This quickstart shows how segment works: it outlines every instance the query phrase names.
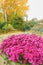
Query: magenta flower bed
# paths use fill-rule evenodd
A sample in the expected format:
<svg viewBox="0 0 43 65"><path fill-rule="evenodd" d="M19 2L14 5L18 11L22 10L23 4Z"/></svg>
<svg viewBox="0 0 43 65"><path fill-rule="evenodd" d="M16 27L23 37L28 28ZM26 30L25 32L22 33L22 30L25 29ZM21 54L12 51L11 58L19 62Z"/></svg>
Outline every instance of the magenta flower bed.
<svg viewBox="0 0 43 65"><path fill-rule="evenodd" d="M13 35L2 41L2 45L1 43L0 47L2 54L4 52L10 61L22 63L26 64L29 63L32 65L41 65L43 62L43 38L42 38L39 36L32 34L33 35L27 34L22 34L20 35Z"/></svg>

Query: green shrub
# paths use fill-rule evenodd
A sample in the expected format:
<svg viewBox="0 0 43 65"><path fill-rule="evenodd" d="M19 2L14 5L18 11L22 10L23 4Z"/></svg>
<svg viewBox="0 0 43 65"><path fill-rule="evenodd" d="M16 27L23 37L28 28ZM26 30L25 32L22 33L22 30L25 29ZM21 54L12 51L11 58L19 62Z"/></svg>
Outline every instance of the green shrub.
<svg viewBox="0 0 43 65"><path fill-rule="evenodd" d="M38 23L37 22L33 20L32 20L28 22L23 20L23 18L17 17L13 19L12 19L10 24L12 25L14 29L25 31L27 30L31 30L34 25Z"/></svg>
<svg viewBox="0 0 43 65"><path fill-rule="evenodd" d="M3 28L6 24L6 22L0 22L0 30L1 30L5 29Z"/></svg>
<svg viewBox="0 0 43 65"><path fill-rule="evenodd" d="M16 18L15 18L12 20L10 24L14 27L13 28L18 30L22 30L22 26L24 22L22 18L18 17Z"/></svg>

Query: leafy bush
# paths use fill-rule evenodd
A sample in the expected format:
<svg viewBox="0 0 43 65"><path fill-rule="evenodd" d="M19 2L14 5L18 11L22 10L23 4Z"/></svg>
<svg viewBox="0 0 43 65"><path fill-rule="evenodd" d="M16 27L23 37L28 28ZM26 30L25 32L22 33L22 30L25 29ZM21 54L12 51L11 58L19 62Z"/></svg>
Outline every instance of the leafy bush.
<svg viewBox="0 0 43 65"><path fill-rule="evenodd" d="M11 22L10 24L12 25L14 29L21 30L22 30L22 27L24 22L22 18L18 17L16 18L14 18Z"/></svg>
<svg viewBox="0 0 43 65"><path fill-rule="evenodd" d="M6 22L0 22L0 30L3 30L5 25L6 25Z"/></svg>
<svg viewBox="0 0 43 65"><path fill-rule="evenodd" d="M10 24L12 25L14 29L26 31L27 30L31 30L34 25L38 23L37 22L33 20L29 21L30 22L25 21L21 18L19 17L14 18L12 19Z"/></svg>
<svg viewBox="0 0 43 65"><path fill-rule="evenodd" d="M38 20L32 19L32 20L28 22L30 23L28 23L31 28L35 27L33 26L37 24L38 24Z"/></svg>

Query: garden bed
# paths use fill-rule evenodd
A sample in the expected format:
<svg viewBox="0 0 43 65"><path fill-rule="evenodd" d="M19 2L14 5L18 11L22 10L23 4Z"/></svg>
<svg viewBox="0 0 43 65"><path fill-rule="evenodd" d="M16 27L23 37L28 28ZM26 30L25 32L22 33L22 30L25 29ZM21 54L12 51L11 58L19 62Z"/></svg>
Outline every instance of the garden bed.
<svg viewBox="0 0 43 65"><path fill-rule="evenodd" d="M38 62L38 65L40 64L41 65L42 64L43 65L43 64L41 63L42 62L41 59L40 59L41 62L39 62L38 58L41 58L37 56L40 55L41 56L41 54L40 53L43 53L41 52L43 47L42 46L43 45L43 38L39 36L33 34L31 35L31 34L27 34L25 33L25 34L22 33L22 34L21 33L17 33L17 34L15 33L15 34L11 34L7 36L7 35L4 35L5 36L5 40L2 42L2 45L3 47L2 47L3 49L6 48L5 50L7 50L7 47L9 47L10 50L10 46L8 46L6 47L5 45L6 44L6 45L9 45L11 43L11 46L12 46L12 44L16 44L16 43L13 42L15 40L15 42L17 42L17 44L19 47L17 47L18 49L17 50L15 49L16 51L18 50L19 51L18 53L20 52L21 53L21 52L24 53L25 56L25 51L27 51L28 48L31 49L31 51L33 52L34 56L32 55L31 58L30 57L26 57L26 58L24 57L26 59L27 58L28 59L28 58L31 59L32 57L33 56L34 59L34 56L36 57L36 60L38 60L38 61L36 61L36 65L37 65ZM5 54L2 54L2 57L0 57L0 59L2 59L2 60L0 60L0 62L2 62L0 63L1 65L6 65L5 63L6 63L6 61L9 63L7 65L12 65L13 64L13 65L22 65L21 63L19 64L19 63L14 63L14 62L11 62L11 64L9 64L10 62L9 61L7 61L8 58L6 56ZM40 49L41 49L41 51L40 50L38 51L39 47L41 43L41 46ZM7 53L8 52L3 50L6 54L9 54ZM17 41L17 39L19 42L20 43L20 46L19 45ZM21 49L19 49L19 47L23 47L22 50ZM30 63L32 63L33 58L31 61L29 60ZM36 53L33 52L34 50L36 50ZM39 44L38 47L37 47L37 44ZM30 46L28 47L28 44L29 44ZM35 44L31 46L31 44ZM26 45L26 49L25 49L25 45ZM22 50L26 50L23 52ZM24 46L21 45L25 44ZM25 39L22 41L22 39ZM37 53L38 55L35 55ZM31 64L28 64L28 65L31 65ZM14 45L15 47L14 47L15 48L16 46ZM27 41L27 43L25 43ZM30 42L28 43L28 41ZM23 44L21 44L23 42ZM36 49L35 47L37 47ZM31 48L33 48L33 50ZM21 51L19 51L19 50L21 50ZM1 64L1 63L3 63L3 64ZM43 60L43 57L42 60ZM39 39L41 39L39 40ZM38 42L36 43L36 42ZM30 43L32 43L30 44ZM35 45L35 47L34 46ZM29 52L31 54L31 53ZM15 54L16 55L16 53ZM15 58L13 57L13 58ZM16 57L18 59L18 58ZM3 37L4 38L4 37ZM33 40L32 40L33 39ZM13 41L12 40L13 40ZM21 40L21 41L20 40ZM26 40L26 41L25 40ZM8 41L9 41L9 42ZM10 41L11 41L11 42ZM22 41L22 42L21 41ZM25 42L24 41L25 41ZM6 42L7 42L7 43ZM21 43L20 43L21 42ZM34 43L33 43L34 42ZM1 48L1 47L0 47ZM42 48L41 47L42 47ZM12 48L13 49L13 48ZM37 51L38 51L38 52ZM40 53L39 53L40 52ZM43 55L43 54L42 54ZM9 55L8 55L9 56ZM3 58L2 58L3 57ZM5 59L4 59L5 58ZM13 60L13 59L12 59ZM6 61L5 60L6 60ZM19 61L20 62L20 61ZM34 61L33 61L34 62ZM24 64L23 64L24 65Z"/></svg>

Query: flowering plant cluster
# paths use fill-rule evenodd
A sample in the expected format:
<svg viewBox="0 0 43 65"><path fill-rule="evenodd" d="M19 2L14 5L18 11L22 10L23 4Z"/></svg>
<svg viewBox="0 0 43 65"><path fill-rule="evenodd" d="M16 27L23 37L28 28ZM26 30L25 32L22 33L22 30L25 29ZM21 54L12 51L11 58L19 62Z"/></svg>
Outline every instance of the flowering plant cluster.
<svg viewBox="0 0 43 65"><path fill-rule="evenodd" d="M32 65L42 65L43 63L43 38L42 38L39 36L32 34L33 35L27 34L20 34L22 35L18 34L20 35L13 35L2 41L2 44L0 46L1 54L4 52L8 58L8 60L15 62L24 63L25 64L30 63Z"/></svg>

